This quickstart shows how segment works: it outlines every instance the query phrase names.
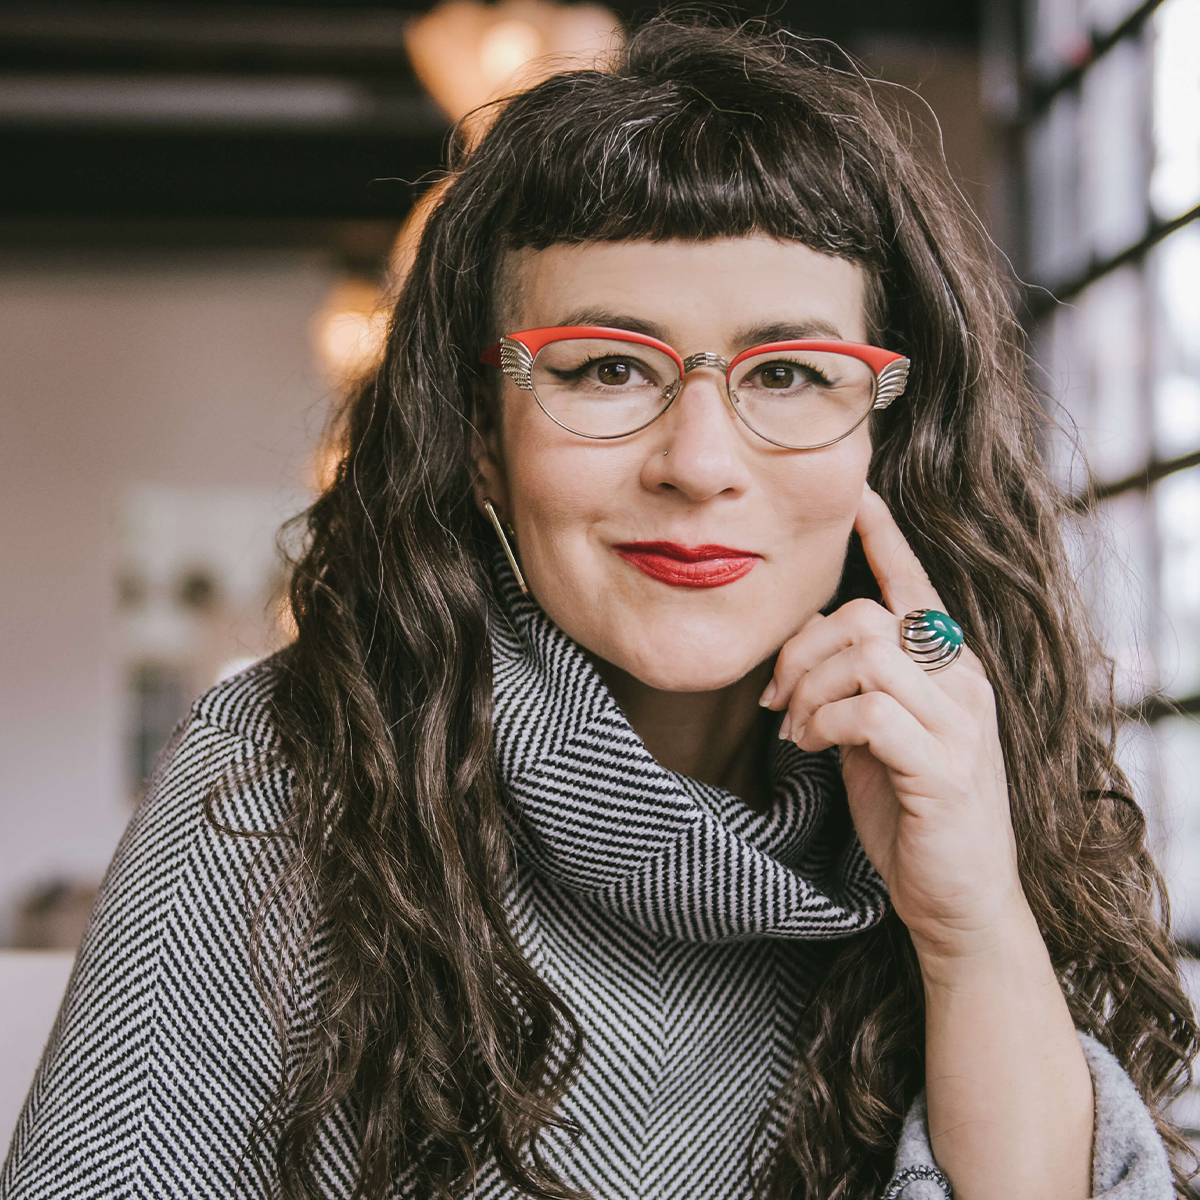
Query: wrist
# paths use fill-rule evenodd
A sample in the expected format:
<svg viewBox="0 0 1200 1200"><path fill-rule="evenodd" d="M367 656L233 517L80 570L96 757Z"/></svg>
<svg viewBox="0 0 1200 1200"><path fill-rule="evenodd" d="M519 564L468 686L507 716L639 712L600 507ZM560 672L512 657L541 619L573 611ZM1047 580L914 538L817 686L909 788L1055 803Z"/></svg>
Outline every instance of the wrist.
<svg viewBox="0 0 1200 1200"><path fill-rule="evenodd" d="M965 928L938 931L934 934L911 933L926 989L957 991L1015 983L1033 970L1041 982L1045 982L1047 973L1053 978L1048 952L1031 910L1022 895L999 910L991 920Z"/></svg>

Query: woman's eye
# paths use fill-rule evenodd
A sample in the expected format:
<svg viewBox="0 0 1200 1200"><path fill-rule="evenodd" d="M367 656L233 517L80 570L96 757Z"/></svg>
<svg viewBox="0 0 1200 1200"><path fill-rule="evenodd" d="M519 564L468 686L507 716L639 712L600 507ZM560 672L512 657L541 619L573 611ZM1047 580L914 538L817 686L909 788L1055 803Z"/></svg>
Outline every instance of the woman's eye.
<svg viewBox="0 0 1200 1200"><path fill-rule="evenodd" d="M831 380L820 367L807 363L782 360L766 363L757 367L753 373L754 385L763 389L781 391L799 389L810 387L831 387Z"/></svg>
<svg viewBox="0 0 1200 1200"><path fill-rule="evenodd" d="M634 372L630 363L622 360L608 360L596 365L596 376L599 382L606 386L619 386L627 383L633 378Z"/></svg>
<svg viewBox="0 0 1200 1200"><path fill-rule="evenodd" d="M768 364L759 370L761 385L768 388L787 388L793 386L796 380L796 370L792 366L782 363Z"/></svg>

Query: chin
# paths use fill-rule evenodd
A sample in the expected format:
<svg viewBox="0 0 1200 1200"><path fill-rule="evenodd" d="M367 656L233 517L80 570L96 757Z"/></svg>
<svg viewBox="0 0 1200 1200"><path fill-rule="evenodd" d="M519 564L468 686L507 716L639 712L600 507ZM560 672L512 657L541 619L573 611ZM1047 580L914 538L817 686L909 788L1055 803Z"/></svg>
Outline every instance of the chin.
<svg viewBox="0 0 1200 1200"><path fill-rule="evenodd" d="M667 692L702 692L718 690L735 684L778 648L747 644L730 631L704 630L702 634L679 628L660 637L650 636L636 645L610 644L600 656L648 687Z"/></svg>

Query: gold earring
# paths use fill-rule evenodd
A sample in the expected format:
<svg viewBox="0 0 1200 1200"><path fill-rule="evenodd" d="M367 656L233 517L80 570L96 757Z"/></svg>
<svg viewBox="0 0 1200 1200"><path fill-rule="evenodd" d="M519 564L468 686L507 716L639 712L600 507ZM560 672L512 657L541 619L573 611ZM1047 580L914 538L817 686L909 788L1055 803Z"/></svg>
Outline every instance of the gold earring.
<svg viewBox="0 0 1200 1200"><path fill-rule="evenodd" d="M495 530L509 564L523 595L529 594L527 585L511 544L493 503L490 498L483 498L483 507Z"/></svg>

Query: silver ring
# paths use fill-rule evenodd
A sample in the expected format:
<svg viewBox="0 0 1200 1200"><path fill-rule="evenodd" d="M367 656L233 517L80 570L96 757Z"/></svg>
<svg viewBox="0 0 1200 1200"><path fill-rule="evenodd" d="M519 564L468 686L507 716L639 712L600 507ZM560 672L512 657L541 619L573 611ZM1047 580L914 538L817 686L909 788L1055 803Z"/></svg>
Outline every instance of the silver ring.
<svg viewBox="0 0 1200 1200"><path fill-rule="evenodd" d="M926 671L931 673L945 669L954 663L962 653L964 642L963 632L958 623L946 613L931 609L918 609L905 615L901 623L901 644L906 653Z"/></svg>

